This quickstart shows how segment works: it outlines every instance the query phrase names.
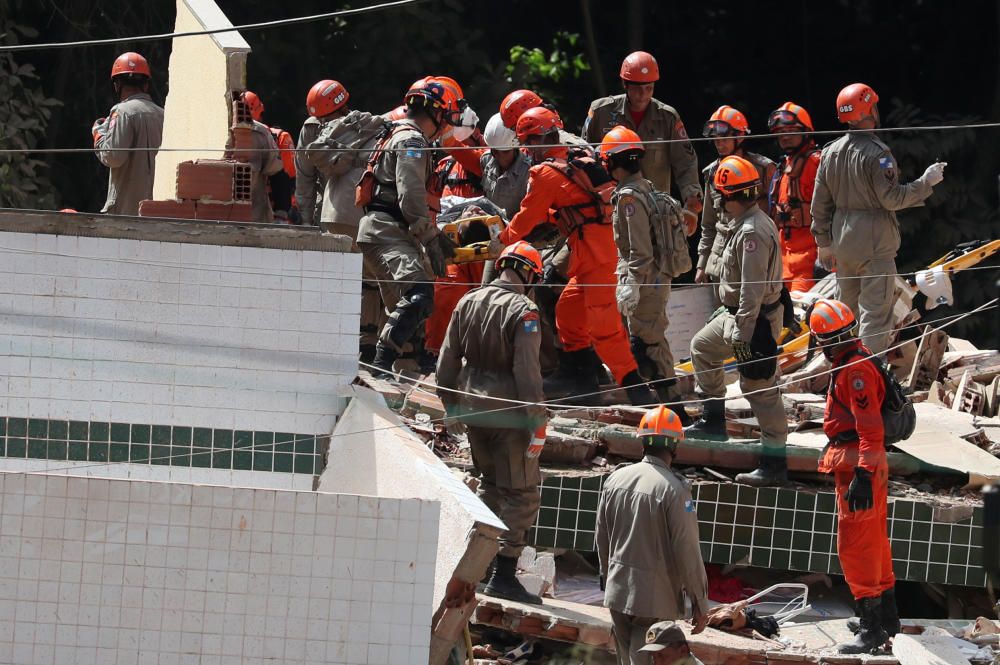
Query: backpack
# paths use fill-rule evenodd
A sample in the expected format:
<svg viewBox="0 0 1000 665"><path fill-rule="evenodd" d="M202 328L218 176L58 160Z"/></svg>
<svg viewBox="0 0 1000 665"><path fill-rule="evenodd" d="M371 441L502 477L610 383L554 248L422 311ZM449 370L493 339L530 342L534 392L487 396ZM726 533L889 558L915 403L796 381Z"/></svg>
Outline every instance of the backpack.
<svg viewBox="0 0 1000 665"><path fill-rule="evenodd" d="M914 407L901 385L882 360L876 356L866 354L859 350L850 351L846 360L858 357L865 357L873 363L881 375L885 386L885 396L880 410L884 428L884 443L886 447L908 439L915 431L916 416ZM830 393L834 401L849 411L849 407L836 397L833 387L841 368L834 371L831 376ZM836 438L840 441L848 441L857 439L858 435L855 429L842 433Z"/></svg>
<svg viewBox="0 0 1000 665"><path fill-rule="evenodd" d="M692 267L681 203L668 194L654 189L645 193L653 234L654 251L657 255L660 272L675 278L690 271Z"/></svg>
<svg viewBox="0 0 1000 665"><path fill-rule="evenodd" d="M611 224L610 206L615 184L606 170L591 155L571 156L568 161L548 161L543 163L557 171L589 195L591 200L587 202L561 208L556 213L559 229L564 236L569 236L576 230L582 239L584 226L588 224Z"/></svg>
<svg viewBox="0 0 1000 665"><path fill-rule="evenodd" d="M397 132L405 128L411 128L411 126L391 122L386 124L384 128L376 137L376 142L365 163L365 169L358 181L355 190L355 205L360 208L367 208L376 198L376 189L380 184L375 175L375 169L385 150L386 145Z"/></svg>
<svg viewBox="0 0 1000 665"><path fill-rule="evenodd" d="M391 131L392 123L381 116L359 111L352 111L345 116L325 123L314 141L306 146L306 158L328 178L343 175L351 170L365 166L366 154L354 150L366 147L379 141ZM331 151L330 148L352 150L345 152Z"/></svg>

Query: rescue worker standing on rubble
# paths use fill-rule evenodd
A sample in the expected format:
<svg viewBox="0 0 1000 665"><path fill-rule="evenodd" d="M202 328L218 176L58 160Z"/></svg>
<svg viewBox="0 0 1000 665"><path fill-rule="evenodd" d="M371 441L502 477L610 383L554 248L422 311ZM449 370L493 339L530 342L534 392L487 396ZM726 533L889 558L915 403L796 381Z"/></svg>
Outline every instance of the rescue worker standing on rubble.
<svg viewBox="0 0 1000 665"><path fill-rule="evenodd" d="M868 357L873 354L856 336L858 326L854 314L847 304L836 300L820 300L812 308L809 319L811 333L833 368L825 411L824 432L830 441L817 469L834 475L838 509L838 554L845 578L857 603L859 626L855 640L837 647L841 654L867 653L880 646L900 630L890 543L887 530L888 467L884 441L884 426L881 411L887 388L881 372Z"/></svg>
<svg viewBox="0 0 1000 665"><path fill-rule="evenodd" d="M611 176L617 183L612 199L614 237L619 251L617 298L619 312L626 318L631 348L643 378L651 382L661 402L673 408L685 426L691 424L682 404L673 404L682 398L677 383L673 358L666 336L668 321L666 312L673 273L672 253L673 227L683 226L680 203L668 197L660 210L651 182L643 177L640 165L645 149L637 133L622 126L616 126L603 138L600 153ZM688 271L690 266L686 242L682 242L683 254Z"/></svg>
<svg viewBox="0 0 1000 665"><path fill-rule="evenodd" d="M617 469L606 478L599 500L596 522L596 541L605 605L611 613L619 665L648 665L648 649L644 649L647 632L657 622L682 618L685 614L685 599L690 600L695 634L705 629L708 619L707 578L699 544L699 532L695 506L687 482L671 468L679 442L684 439L684 430L677 415L665 406L658 406L644 415L637 429L637 436L642 442L644 456L641 461Z"/></svg>
<svg viewBox="0 0 1000 665"><path fill-rule="evenodd" d="M530 168L528 190L519 211L493 244L503 246L522 239L541 223L549 221L551 210L555 210L555 222L570 249L569 282L556 303L556 325L563 348L560 354L560 381L547 383L547 392L589 395L598 392L602 361L608 365L617 383L625 388L632 403L638 405L655 404L655 398L640 376L615 302L616 270L618 258L610 216L610 178L604 168L588 157L570 159L567 147L545 147L557 144L562 121L553 110L537 106L525 112L518 121L516 130L519 141L528 148L536 165ZM597 192L597 187L606 190L607 198ZM585 187L578 177L589 182Z"/></svg>
<svg viewBox="0 0 1000 665"><path fill-rule="evenodd" d="M407 92L403 100L407 108L407 119L396 122L383 143L378 147L358 188L358 196L364 204L364 215L361 219L357 239L364 261L378 279L383 302L392 309L388 320L380 332L373 361L377 374L384 376L392 372L396 358L422 327L433 308L433 276L445 276L447 260L454 256L455 245L438 229L432 218L427 199L427 183L431 173L429 142L447 131L449 107L444 85L426 78L417 81ZM425 257L431 268L430 273L425 267Z"/></svg>
<svg viewBox="0 0 1000 665"><path fill-rule="evenodd" d="M851 130L842 137L824 147L817 173L812 205L812 231L818 247L818 261L825 270L836 269L840 299L853 310L860 320L860 335L866 346L876 353L883 353L889 345L895 299L895 258L900 245L899 226L895 211L918 205L933 193L933 187L942 181L945 162L930 164L920 177L905 185L899 183L898 165L888 146L876 136L875 131L880 125L877 93L864 83L855 83L842 88L837 98L837 118Z"/></svg>
<svg viewBox="0 0 1000 665"><path fill-rule="evenodd" d="M538 309L526 294L541 277L542 263L539 252L523 240L505 248L496 262L499 278L466 294L457 304L439 355L436 378L440 397L448 413L466 424L473 462L483 477L478 494L509 528L500 537L500 550L483 593L515 601L541 605L541 598L526 591L515 576L517 561L526 542L527 534L535 521L540 501L538 489L540 478L538 458L544 443L545 408L540 404L544 399L539 362L540 334ZM509 400L519 400L530 404L512 410Z"/></svg>
<svg viewBox="0 0 1000 665"><path fill-rule="evenodd" d="M762 210L767 210L767 191L776 168L773 161L762 155L744 150L743 145L746 136L751 133L745 114L730 106L725 105L718 108L706 123L702 135L711 139L719 157L703 170L706 201L701 216L702 233L698 245L698 258L695 283L719 280L723 252L735 228L734 218L726 210L723 197L713 184L714 175L722 159L732 155L745 159L753 165L759 175L758 202Z"/></svg>
<svg viewBox="0 0 1000 665"><path fill-rule="evenodd" d="M156 155L161 143L165 110L153 102L149 93L151 72L148 62L139 53L127 52L117 58L112 66L111 81L118 100L107 117L96 120L92 127L93 144L99 161L110 169L108 192L101 213L138 216L139 202L152 198Z"/></svg>
<svg viewBox="0 0 1000 665"><path fill-rule="evenodd" d="M242 96L250 111L252 119L268 129L278 149L283 168L268 178L268 193L275 221L283 223L298 223L297 213L293 210L293 197L296 177L294 143L289 133L277 126L269 125L263 122L264 105L259 95L251 91L245 91Z"/></svg>
<svg viewBox="0 0 1000 665"><path fill-rule="evenodd" d="M636 132L643 141L671 140L675 142L649 145L642 161L643 173L659 191L670 193L672 184L676 180L681 199L692 216L702 212L702 191L698 181L698 167L697 158L679 114L675 109L653 97L655 85L659 78L659 65L652 55L643 51L636 51L625 57L620 70L620 77L625 93L597 99L591 105L581 134L588 143L597 144L614 126L621 125Z"/></svg>
<svg viewBox="0 0 1000 665"><path fill-rule="evenodd" d="M327 184L327 176L309 160L304 149L316 140L325 124L348 113L349 94L345 87L337 81L325 78L313 85L307 94L306 106L309 117L304 121L297 140L295 158L295 195L302 225L318 225L324 202L324 194ZM353 225L348 224L355 236L359 214ZM352 187L350 204L353 209L353 188Z"/></svg>
<svg viewBox="0 0 1000 665"><path fill-rule="evenodd" d="M702 418L686 430L689 438L726 440L724 360L735 355L740 375L740 387L750 404L761 430L762 453L759 467L752 472L737 475L736 481L757 486L787 482L786 450L787 424L784 407L776 385L778 374L776 356L783 315L780 247L777 230L773 222L758 206L761 182L754 165L742 157L730 156L722 159L714 173L713 184L733 222L733 232L726 241L721 258L718 293L722 305L691 341L692 360L702 395L706 398Z"/></svg>
<svg viewBox="0 0 1000 665"><path fill-rule="evenodd" d="M815 283L816 243L810 230L811 220L810 208L821 154L812 136L804 133L814 131L811 117L804 108L792 102L787 102L771 113L768 122L768 130L776 136L778 144L784 154L778 164L777 171L770 181L768 196L770 215L779 229L782 253L783 278L789 291L807 292Z"/></svg>

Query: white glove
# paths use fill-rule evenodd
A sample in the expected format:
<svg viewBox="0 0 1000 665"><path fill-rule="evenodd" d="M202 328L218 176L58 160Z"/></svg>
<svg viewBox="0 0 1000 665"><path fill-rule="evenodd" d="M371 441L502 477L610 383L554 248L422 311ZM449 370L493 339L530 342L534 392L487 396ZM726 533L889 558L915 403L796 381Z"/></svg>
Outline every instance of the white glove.
<svg viewBox="0 0 1000 665"><path fill-rule="evenodd" d="M640 295L639 288L630 277L623 277L616 288L616 297L619 312L624 316L628 317L633 315L638 305Z"/></svg>
<svg viewBox="0 0 1000 665"><path fill-rule="evenodd" d="M546 425L542 424L534 433L529 446L526 452L526 457L529 459L533 459L539 456L546 442Z"/></svg>
<svg viewBox="0 0 1000 665"><path fill-rule="evenodd" d="M835 259L832 244L825 247L817 247L817 261L826 271L832 271L835 266Z"/></svg>
<svg viewBox="0 0 1000 665"><path fill-rule="evenodd" d="M451 137L459 141L464 141L470 137L474 132L479 121L478 114L470 107L465 107L459 121L459 125L455 127Z"/></svg>
<svg viewBox="0 0 1000 665"><path fill-rule="evenodd" d="M944 178L943 173L944 169L948 164L945 162L936 162L927 167L922 177L923 180L933 187L942 182Z"/></svg>

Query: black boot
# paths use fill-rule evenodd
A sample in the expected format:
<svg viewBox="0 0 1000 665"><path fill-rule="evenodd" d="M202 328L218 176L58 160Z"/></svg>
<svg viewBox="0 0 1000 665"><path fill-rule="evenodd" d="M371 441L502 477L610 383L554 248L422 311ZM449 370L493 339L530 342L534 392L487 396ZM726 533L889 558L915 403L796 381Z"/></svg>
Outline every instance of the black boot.
<svg viewBox="0 0 1000 665"><path fill-rule="evenodd" d="M895 594L895 589L894 587L883 592L881 599L881 605L882 627L890 638L901 632L901 626Z"/></svg>
<svg viewBox="0 0 1000 665"><path fill-rule="evenodd" d="M528 604L541 605L543 601L539 596L529 593L516 578L516 572L517 558L498 555L496 559L496 564L493 574L483 592L486 595Z"/></svg>
<svg viewBox="0 0 1000 665"><path fill-rule="evenodd" d="M376 345L368 344L362 344L359 348L359 359L361 363L370 364L374 361L377 349Z"/></svg>
<svg viewBox="0 0 1000 665"><path fill-rule="evenodd" d="M543 387L547 400L562 399L567 401L576 396L596 393L599 389L597 377L591 358L591 348L571 352L559 351L559 368L543 380ZM583 403L591 403L597 396L580 398Z"/></svg>
<svg viewBox="0 0 1000 665"><path fill-rule="evenodd" d="M725 402L723 398L713 398L705 401L701 418L689 427L685 428L685 434L686 438L714 441L725 441L729 439L726 429Z"/></svg>
<svg viewBox="0 0 1000 665"><path fill-rule="evenodd" d="M688 414L683 403L680 403L683 396L677 388L677 379L674 378L658 380L651 385L657 394L661 403L668 408L677 414L683 427L691 426L695 422Z"/></svg>
<svg viewBox="0 0 1000 665"><path fill-rule="evenodd" d="M393 378L393 365L399 355L395 350L381 342L376 345L376 351L375 356L371 364L375 367L371 371L372 376L380 379Z"/></svg>
<svg viewBox="0 0 1000 665"><path fill-rule="evenodd" d="M637 370L633 370L624 376L621 384L628 396L630 403L634 406L654 406L659 404L659 400L645 383L643 379L639 374Z"/></svg>
<svg viewBox="0 0 1000 665"><path fill-rule="evenodd" d="M736 482L758 487L765 486L786 484L788 480L786 452L784 447L773 447L763 446L758 468L752 472L738 474L735 478Z"/></svg>
<svg viewBox="0 0 1000 665"><path fill-rule="evenodd" d="M888 635L882 627L881 597L861 599L857 601L858 607L860 628L853 641L837 646L837 652L841 654L861 654L873 652L887 641Z"/></svg>

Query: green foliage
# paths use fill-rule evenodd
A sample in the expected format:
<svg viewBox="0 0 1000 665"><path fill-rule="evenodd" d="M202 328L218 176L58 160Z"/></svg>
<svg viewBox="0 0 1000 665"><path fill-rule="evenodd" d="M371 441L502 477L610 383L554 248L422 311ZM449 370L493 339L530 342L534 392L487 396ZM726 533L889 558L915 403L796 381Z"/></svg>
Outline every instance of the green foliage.
<svg viewBox="0 0 1000 665"><path fill-rule="evenodd" d="M34 66L29 64L19 65L11 54L4 53L0 55L0 148L30 149L38 147L51 116L51 108L61 104L58 100L46 97L41 90ZM45 163L24 153L1 153L0 158L0 207L35 208L53 208L55 203L54 189L44 172L47 167ZM12 13L11 2L0 2L0 43L11 45L18 43L18 37L36 38L39 34L34 29L15 23L8 18Z"/></svg>
<svg viewBox="0 0 1000 665"><path fill-rule="evenodd" d="M552 50L548 55L540 48L530 48L520 45L510 47L510 59L505 69L506 80L513 84L515 88L528 88L536 91L547 101L558 103L565 98L567 90L565 86L580 78L581 74L591 69L582 52L577 51L580 34L558 30L552 39Z"/></svg>

